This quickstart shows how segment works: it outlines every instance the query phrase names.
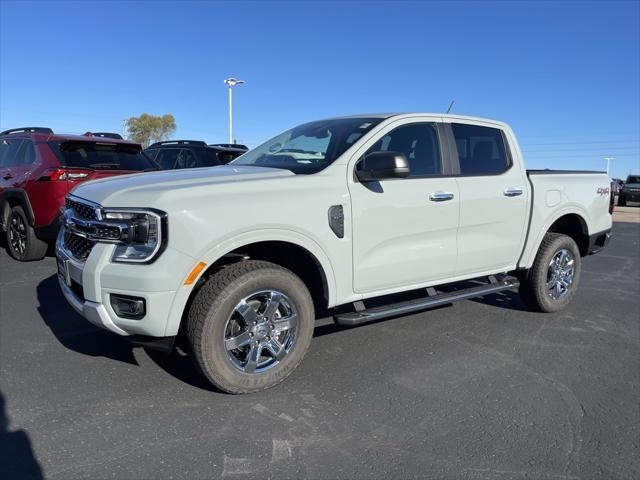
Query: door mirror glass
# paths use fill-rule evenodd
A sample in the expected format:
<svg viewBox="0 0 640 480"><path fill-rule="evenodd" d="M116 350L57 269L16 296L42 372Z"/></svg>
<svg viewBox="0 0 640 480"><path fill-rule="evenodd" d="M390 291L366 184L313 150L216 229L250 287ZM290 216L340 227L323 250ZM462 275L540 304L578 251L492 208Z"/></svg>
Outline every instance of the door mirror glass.
<svg viewBox="0 0 640 480"><path fill-rule="evenodd" d="M410 174L409 164L404 154L398 152L388 151L379 151L367 154L358 164L356 168L356 175L359 180L363 182L397 178L407 178Z"/></svg>

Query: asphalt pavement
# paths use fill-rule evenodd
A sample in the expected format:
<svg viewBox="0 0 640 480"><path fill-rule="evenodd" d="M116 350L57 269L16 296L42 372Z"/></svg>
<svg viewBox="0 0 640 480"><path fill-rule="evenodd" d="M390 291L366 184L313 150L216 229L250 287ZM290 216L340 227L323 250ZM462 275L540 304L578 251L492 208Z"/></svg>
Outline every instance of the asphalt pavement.
<svg viewBox="0 0 640 480"><path fill-rule="evenodd" d="M285 382L267 392L235 397L214 391L193 369L189 358L176 354L168 356L131 347L124 339L88 324L68 306L58 291L54 258L27 264L16 263L0 250L0 479L143 478L306 478L347 479L410 478L513 479L640 479L640 223L614 223L614 238L606 251L584 259L582 281L571 307L555 315L526 312L517 295L511 292L356 328L339 329L328 319L319 320L310 351L299 368Z"/></svg>

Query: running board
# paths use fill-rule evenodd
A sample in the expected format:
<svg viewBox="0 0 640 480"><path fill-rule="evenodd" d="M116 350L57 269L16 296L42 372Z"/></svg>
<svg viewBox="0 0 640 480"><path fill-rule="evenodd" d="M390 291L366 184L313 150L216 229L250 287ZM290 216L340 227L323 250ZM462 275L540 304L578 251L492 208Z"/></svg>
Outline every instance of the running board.
<svg viewBox="0 0 640 480"><path fill-rule="evenodd" d="M458 301L488 295L519 287L519 281L514 277L504 277L499 280L490 277L490 283L448 293L438 293L431 289L427 289L430 296L423 298L375 307L352 312L338 314L333 317L336 324L347 326L353 326L387 318L416 312L452 303Z"/></svg>

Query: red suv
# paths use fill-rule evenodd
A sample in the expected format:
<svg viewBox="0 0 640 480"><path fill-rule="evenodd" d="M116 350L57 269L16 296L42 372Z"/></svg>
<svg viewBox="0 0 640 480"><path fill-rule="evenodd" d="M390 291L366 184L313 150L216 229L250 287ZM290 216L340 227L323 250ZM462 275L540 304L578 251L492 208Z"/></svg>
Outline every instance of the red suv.
<svg viewBox="0 0 640 480"><path fill-rule="evenodd" d="M157 169L156 164L142 153L141 145L122 139L118 134L110 134L58 135L48 128L33 127L7 130L0 133L0 225L6 236L6 247L11 256L20 261L38 260L46 255L49 240L55 240L59 227L59 214L66 195L80 182L111 176Z"/></svg>

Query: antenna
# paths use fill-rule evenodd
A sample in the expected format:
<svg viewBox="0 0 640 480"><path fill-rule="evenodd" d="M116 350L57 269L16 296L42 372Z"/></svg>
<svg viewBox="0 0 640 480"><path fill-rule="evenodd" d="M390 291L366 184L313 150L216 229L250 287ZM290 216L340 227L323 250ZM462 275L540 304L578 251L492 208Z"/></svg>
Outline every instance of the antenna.
<svg viewBox="0 0 640 480"><path fill-rule="evenodd" d="M455 100L452 100L448 108L446 113L449 114L455 102Z"/></svg>

